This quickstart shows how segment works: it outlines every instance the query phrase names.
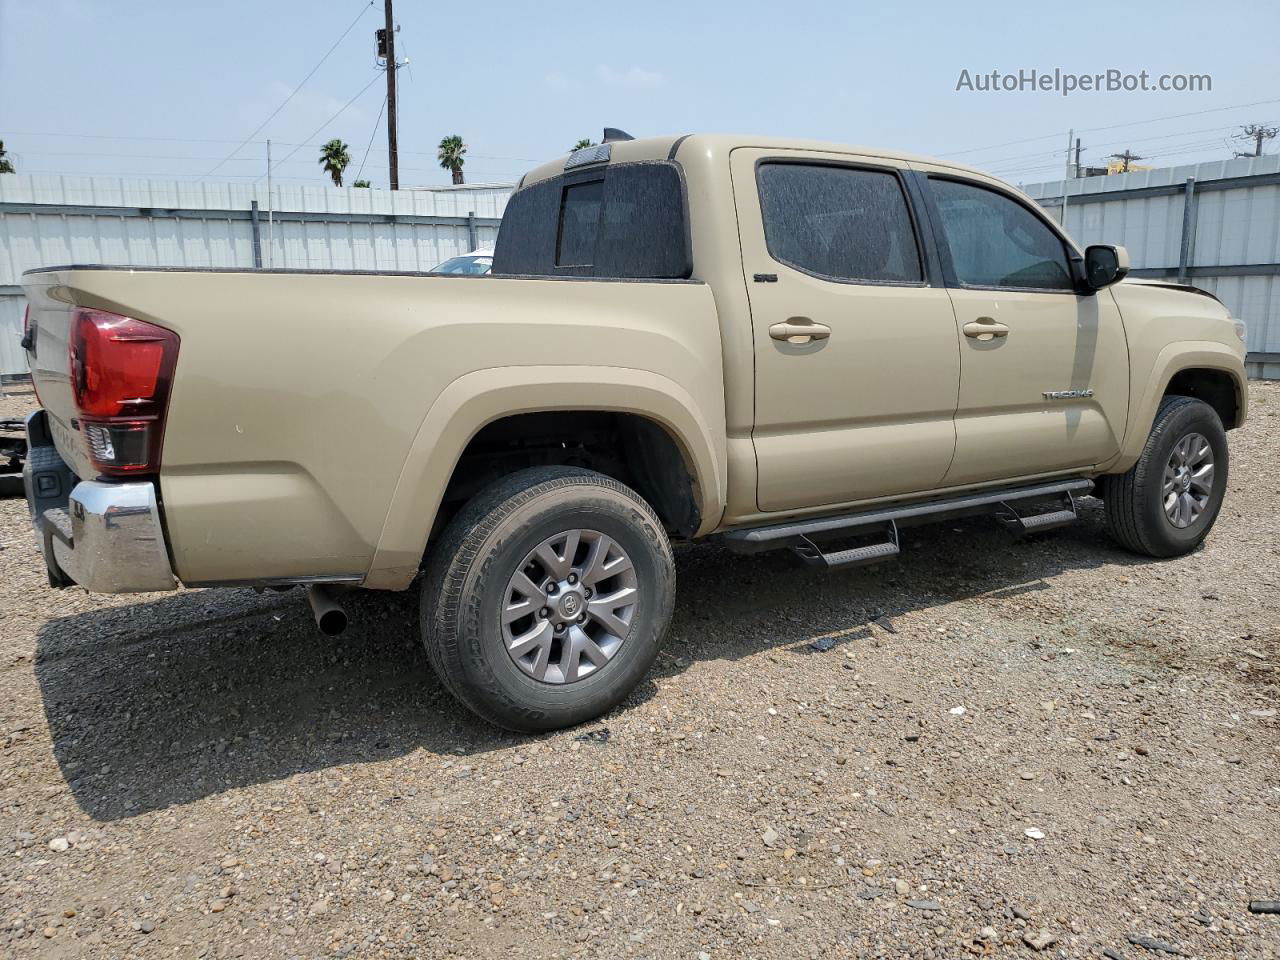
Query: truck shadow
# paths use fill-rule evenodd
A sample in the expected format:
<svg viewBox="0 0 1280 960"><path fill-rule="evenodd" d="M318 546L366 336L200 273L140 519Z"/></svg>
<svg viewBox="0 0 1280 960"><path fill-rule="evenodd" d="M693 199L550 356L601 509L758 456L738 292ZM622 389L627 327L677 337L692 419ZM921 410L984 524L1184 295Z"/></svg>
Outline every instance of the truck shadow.
<svg viewBox="0 0 1280 960"><path fill-rule="evenodd" d="M351 763L374 762L420 749L443 756L517 748L528 739L488 726L455 703L434 676L418 641L415 596L356 595L351 604L352 627L338 639L318 635L300 591L283 594L230 591L187 591L152 601L51 620L39 632L35 664L56 760L79 806L97 820L117 820L233 789ZM623 713L656 694L655 681L684 670L693 660L736 659L773 649L810 655L867 634L874 620L982 594L1053 589L1048 581L1065 570L1138 563L1105 540L1098 505L1085 500L1086 522L1024 542L1013 541L989 521L963 521L906 532L902 558L880 566L833 573L814 572L784 552L739 558L712 544L678 551L679 598L669 642L652 677L617 710Z"/></svg>

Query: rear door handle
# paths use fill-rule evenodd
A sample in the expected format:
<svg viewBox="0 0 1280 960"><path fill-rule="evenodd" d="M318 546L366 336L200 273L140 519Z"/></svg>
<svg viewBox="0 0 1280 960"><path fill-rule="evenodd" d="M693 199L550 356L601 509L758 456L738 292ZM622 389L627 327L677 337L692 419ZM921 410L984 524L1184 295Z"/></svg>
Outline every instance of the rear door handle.
<svg viewBox="0 0 1280 960"><path fill-rule="evenodd" d="M989 341L993 339L1007 337L1010 331L1008 326L989 317L980 317L975 320L963 325L962 329L964 334L968 337L982 341Z"/></svg>
<svg viewBox="0 0 1280 960"><path fill-rule="evenodd" d="M769 334L775 340L801 344L829 338L832 329L822 323L816 323L805 317L791 317L787 321L774 324L769 327Z"/></svg>

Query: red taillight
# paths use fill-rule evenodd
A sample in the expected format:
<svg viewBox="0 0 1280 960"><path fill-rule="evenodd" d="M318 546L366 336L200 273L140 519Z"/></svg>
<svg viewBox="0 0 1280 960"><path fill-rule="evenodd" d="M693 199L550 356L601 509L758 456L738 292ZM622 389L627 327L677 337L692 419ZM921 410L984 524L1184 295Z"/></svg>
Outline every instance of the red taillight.
<svg viewBox="0 0 1280 960"><path fill-rule="evenodd" d="M103 311L81 308L75 309L70 340L70 369L74 399L80 415L81 426L92 462L104 474L126 474L158 471L165 412L180 338L171 331L144 321Z"/></svg>

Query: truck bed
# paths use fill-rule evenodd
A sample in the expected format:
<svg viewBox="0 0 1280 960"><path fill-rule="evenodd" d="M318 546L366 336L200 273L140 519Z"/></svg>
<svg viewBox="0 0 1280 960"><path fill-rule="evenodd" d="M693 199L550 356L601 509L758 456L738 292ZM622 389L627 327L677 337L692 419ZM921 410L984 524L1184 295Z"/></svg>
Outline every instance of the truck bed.
<svg viewBox="0 0 1280 960"><path fill-rule="evenodd" d="M696 281L619 281L577 278L474 277L408 273L153 268L85 265L47 268L24 275L24 289L32 305L33 375L57 451L80 480L95 473L81 441L69 375L68 335L75 306L121 313L172 330L180 339L156 484L174 570L181 582L200 585L315 578L366 580L376 563L385 570L379 585L406 585L416 565L414 539L431 517L391 519L393 501L406 485L441 485L439 456L421 476L413 452L428 430L434 444L460 449L485 418L519 412L522 401L511 368L538 368L534 377L565 410L589 401L626 410L641 378L687 396L716 436L724 434L720 334L711 291ZM465 421L453 418L463 406L470 409Z"/></svg>

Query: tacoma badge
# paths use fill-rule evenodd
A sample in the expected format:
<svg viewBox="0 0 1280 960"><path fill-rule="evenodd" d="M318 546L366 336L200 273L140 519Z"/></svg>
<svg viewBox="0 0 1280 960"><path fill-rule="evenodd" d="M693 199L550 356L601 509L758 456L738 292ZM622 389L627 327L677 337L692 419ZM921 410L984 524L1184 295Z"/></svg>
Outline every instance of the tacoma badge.
<svg viewBox="0 0 1280 960"><path fill-rule="evenodd" d="M1059 391L1044 391L1043 395L1046 400L1061 400L1085 398L1090 398L1095 394L1092 388L1087 389Z"/></svg>

